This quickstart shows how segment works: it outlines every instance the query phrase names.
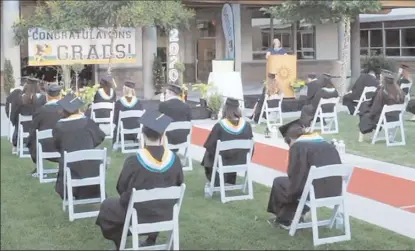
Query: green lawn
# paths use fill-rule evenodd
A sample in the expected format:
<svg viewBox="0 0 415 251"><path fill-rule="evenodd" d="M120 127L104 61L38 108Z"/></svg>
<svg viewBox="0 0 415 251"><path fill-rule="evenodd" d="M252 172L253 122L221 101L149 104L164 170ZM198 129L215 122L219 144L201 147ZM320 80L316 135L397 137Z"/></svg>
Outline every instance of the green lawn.
<svg viewBox="0 0 415 251"><path fill-rule="evenodd" d="M107 250L113 247L111 242L104 239L94 219L82 219L69 222L67 213L62 211L61 201L54 191L54 184L39 184L37 179L29 177L28 173L32 170L33 166L30 159L18 159L10 154L10 144L2 139L1 150L2 161L1 190L1 249L38 249ZM210 200L204 198L203 188L205 181L204 172L197 165L195 171L185 173L185 180L187 187L180 217L180 235L181 249L207 249L211 250L226 249L269 249L313 249L311 230L302 230L292 239L284 229L274 229L265 222L269 216L265 211L269 193L269 188L255 184L255 201L239 201L221 205L218 195ZM324 250L389 249L415 249L415 240L404 237L358 220L352 219L352 241L318 247ZM124 158L120 153L112 154L111 168L107 172L107 191L111 196L116 194L115 186Z"/></svg>
<svg viewBox="0 0 415 251"><path fill-rule="evenodd" d="M361 143L358 142L358 138L359 130L358 126L359 120L358 116L351 116L343 112L339 113L339 133L332 135L328 134L323 136L330 140L334 138L338 140L344 140L346 146L346 150L348 153L383 161L415 168L415 156L413 153L413 149L415 149L415 122L405 120L411 116L407 113L404 122L406 142L406 146L399 146L387 147L385 141L378 141L375 145L371 145L372 133L365 136L365 141ZM258 133L264 133L265 128L265 124L258 125L253 130ZM295 119L292 118L283 120L285 124ZM383 137L384 135L382 130L379 135Z"/></svg>

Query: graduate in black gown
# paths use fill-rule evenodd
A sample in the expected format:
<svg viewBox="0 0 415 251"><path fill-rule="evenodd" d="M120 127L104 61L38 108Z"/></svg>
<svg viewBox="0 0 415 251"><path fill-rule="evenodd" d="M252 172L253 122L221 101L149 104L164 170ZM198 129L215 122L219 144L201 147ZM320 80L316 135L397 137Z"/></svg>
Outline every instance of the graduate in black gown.
<svg viewBox="0 0 415 251"><path fill-rule="evenodd" d="M7 96L5 104L5 109L6 115L9 119L10 117L10 108L11 104L15 103L17 99L19 99L23 91L23 87L24 83L22 80L22 83L23 85L17 87L10 90L10 94Z"/></svg>
<svg viewBox="0 0 415 251"><path fill-rule="evenodd" d="M113 80L112 76L106 76L100 80L100 87L97 91L94 97L93 103L108 102L115 103L116 99L117 99L116 94L116 92L113 86ZM109 117L111 113L107 110L98 110L96 111L95 112L95 117L98 118Z"/></svg>
<svg viewBox="0 0 415 251"><path fill-rule="evenodd" d="M319 167L328 165L341 164L341 160L339 154L334 145L328 142L317 133L307 133L308 128L304 128L298 119L278 128L289 146L289 160L287 172L288 176L283 176L275 178L273 183L267 208L267 212L274 214L276 217L267 221L274 226L280 226L286 229L289 229L298 205L298 200L302 194L311 166ZM313 183L315 190L316 198L336 196L340 195L342 187L342 181L341 177L332 177L324 179L316 180ZM309 211L309 207L305 207L303 211L303 215Z"/></svg>
<svg viewBox="0 0 415 251"><path fill-rule="evenodd" d="M402 85L400 84L408 83L412 82L412 80L410 72L410 67L402 63L399 69L399 75L397 83L400 87ZM404 88L403 90L406 96L410 90L408 88Z"/></svg>
<svg viewBox="0 0 415 251"><path fill-rule="evenodd" d="M253 139L253 134L251 125L243 119L239 105L239 101L235 99L227 98L223 111L222 118L219 122L215 124L210 133L203 146L206 150L201 163L205 170L205 175L210 182L211 180L212 173L217 143L217 140L226 141L232 140ZM224 165L242 164L246 163L246 159L247 151L239 149L235 150L223 151L221 154ZM236 184L236 173L228 173L224 175L225 183L232 184ZM219 175L216 175L215 182L215 186L219 186Z"/></svg>
<svg viewBox="0 0 415 251"><path fill-rule="evenodd" d="M313 120L319 103L321 98L325 99L338 97L338 93L334 86L329 78L330 77L326 77L322 78L322 88L316 92L316 93L310 103L310 104L304 106L301 111L301 115L300 119L301 123L302 124L308 127L311 123ZM322 106L323 113L324 112L329 112L333 111L334 107L333 105L327 104Z"/></svg>
<svg viewBox="0 0 415 251"><path fill-rule="evenodd" d="M257 101L253 109L254 111L252 115L249 119L255 121L253 122L258 123L260 115L266 95L268 95L272 92L276 92L277 90L276 74L274 73L268 73L268 79L264 84L260 98ZM266 118L266 114L264 113L262 118ZM274 105L276 104L274 103L279 101L280 100L274 102L273 106ZM267 128L266 129L266 133L268 133Z"/></svg>
<svg viewBox="0 0 415 251"><path fill-rule="evenodd" d="M413 99L409 101L407 107L407 111L413 114L414 114L414 116L409 120L411 121L415 121L415 103L415 99Z"/></svg>
<svg viewBox="0 0 415 251"><path fill-rule="evenodd" d="M64 117L57 122L52 132L55 143L55 147L62 156L59 161L59 170L55 186L55 190L63 200L63 171L64 151L71 152L75 151L93 149L100 145L105 140L105 134L94 121L84 115L80 110L83 106L83 102L72 94L68 94L57 103L63 108ZM83 161L81 162L72 163L69 167L71 170L72 179L77 179L98 176L100 161ZM77 199L96 198L100 196L100 185L94 185L92 186L73 188L74 197Z"/></svg>
<svg viewBox="0 0 415 251"><path fill-rule="evenodd" d="M376 87L379 85L379 81L376 76L380 72L373 70L371 70L367 73L363 73L357 80L353 86L350 92L343 96L343 105L345 105L348 109L350 113L350 114L354 114L357 104L354 100L359 100L362 94L365 87ZM373 94L367 94L366 96L371 99L375 96L374 92Z"/></svg>
<svg viewBox="0 0 415 251"><path fill-rule="evenodd" d="M359 127L360 131L359 136L359 142L363 142L364 138L364 134L370 133L375 130L383 109L384 105L403 104L405 99L405 95L398 85L393 75L386 75L382 74L382 85L373 100L370 106L365 107L365 109L360 111L359 118L360 116ZM397 121L398 119L398 114L395 112L391 112L386 114L386 118L388 122Z"/></svg>
<svg viewBox="0 0 415 251"><path fill-rule="evenodd" d="M142 105L140 101L136 96L135 91L135 83L131 81L125 81L123 89L123 97L116 101L114 111L114 115L113 122L115 126L113 136L113 145L116 141L117 137L117 130L120 111L143 110ZM124 118L123 121L123 125L125 129L132 129L140 127L139 121L135 118ZM124 136L125 140L137 140L137 134L129 134Z"/></svg>
<svg viewBox="0 0 415 251"><path fill-rule="evenodd" d="M47 103L41 107L34 113L33 118L33 124L32 128L30 132L27 146L29 149L33 163L36 163L37 159L36 158L37 151L36 140L36 130L42 131L49 129L53 129L58 121L63 117L62 109L57 103L61 98L61 92L62 86L57 85L53 84L48 86L47 91ZM57 150L55 146L54 138L48 138L40 141L42 148L44 152L56 152ZM59 162L59 159L48 159L49 161L57 163ZM32 176L36 177L37 174L36 169L32 172Z"/></svg>
<svg viewBox="0 0 415 251"><path fill-rule="evenodd" d="M323 79L321 78L317 78L317 75L313 73L309 74L308 75L307 84L307 88L306 105L309 104L311 104L311 102L316 94L323 86Z"/></svg>
<svg viewBox="0 0 415 251"><path fill-rule="evenodd" d="M174 186L180 186L183 182L183 176L182 165L178 156L170 150L166 149L163 145L163 135L167 126L173 121L169 117L156 111L146 111L140 119L140 123L142 123L145 143L144 149L140 149L135 155L129 156L125 159L124 164L117 183L117 189L119 197L108 198L102 203L96 223L100 227L104 237L115 242L118 251L120 245L122 233L129 202L134 187L137 190L145 190L157 188L164 188ZM149 223L172 220L173 207L176 201L167 200L136 203L135 208L138 213L138 223ZM140 246L147 246L155 244L158 233L149 233L145 243L140 243Z"/></svg>
<svg viewBox="0 0 415 251"><path fill-rule="evenodd" d="M191 121L191 111L190 106L181 99L181 96L183 92L182 88L180 86L173 84L169 84L166 89L165 94L165 101L160 103L158 109L159 112L164 114L168 116L173 119L173 122L184 121ZM166 135L170 144L179 144L185 142L190 131L188 130L176 130L171 132L167 132Z"/></svg>
<svg viewBox="0 0 415 251"><path fill-rule="evenodd" d="M27 79L22 91L21 95L17 96L16 98L12 100L11 106L10 119L12 123L15 128L14 130L12 142L14 147L17 147L17 142L19 118L19 114L26 116L32 116L35 112L40 106L38 101L39 95L39 91L38 82L34 79ZM32 125L32 121L22 122L24 132L30 132ZM27 144L27 138L24 139L24 144Z"/></svg>

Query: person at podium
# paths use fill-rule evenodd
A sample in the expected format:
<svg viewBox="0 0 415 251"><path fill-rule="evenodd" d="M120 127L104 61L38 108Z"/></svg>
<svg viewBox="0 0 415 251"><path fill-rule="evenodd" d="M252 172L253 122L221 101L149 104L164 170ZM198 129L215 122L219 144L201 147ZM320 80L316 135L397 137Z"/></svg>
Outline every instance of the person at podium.
<svg viewBox="0 0 415 251"><path fill-rule="evenodd" d="M273 42L273 47L268 49L266 54L266 58L267 60L270 55L287 55L288 51L285 49L281 47L281 43L279 39L274 39Z"/></svg>

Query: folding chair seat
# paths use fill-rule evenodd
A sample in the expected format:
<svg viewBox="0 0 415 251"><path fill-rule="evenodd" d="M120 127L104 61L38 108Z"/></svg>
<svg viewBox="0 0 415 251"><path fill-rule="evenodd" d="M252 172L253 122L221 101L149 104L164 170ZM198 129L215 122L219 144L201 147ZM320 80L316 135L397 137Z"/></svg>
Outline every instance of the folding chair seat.
<svg viewBox="0 0 415 251"><path fill-rule="evenodd" d="M365 102L370 101L373 97L377 90L377 88L372 86L366 86L363 91L361 95L359 100L354 100L355 103L357 103L356 108L353 114L353 116L356 116L358 114L361 104ZM368 96L369 95L371 96Z"/></svg>
<svg viewBox="0 0 415 251"><path fill-rule="evenodd" d="M283 124L282 111L282 104L284 96L283 94L281 95L274 95L270 97L266 94L265 96L260 115L258 120L258 124L262 124L261 123L264 118L263 117L264 113L267 117L265 118L268 130L273 132L277 131L277 127L282 125ZM271 108L269 102L273 102L271 101L278 102L277 106L274 106L274 104ZM272 117L275 117L275 121L272 120Z"/></svg>
<svg viewBox="0 0 415 251"><path fill-rule="evenodd" d="M100 149L83 150L71 152L64 152L64 175L63 179L64 191L64 196L62 204L64 212L68 206L69 215L69 219L71 222L77 219L95 217L98 215L99 211L94 211L78 213L74 213L74 206L77 205L101 203L105 200L105 185L107 153L107 149L106 148ZM84 161L86 160L92 160L101 161L99 168L99 175L95 177L91 177L79 179L72 179L71 171L67 164L75 162ZM85 199L75 200L73 194L73 188L80 187L90 186L93 185L100 185L100 197L98 198Z"/></svg>
<svg viewBox="0 0 415 251"><path fill-rule="evenodd" d="M147 190L139 190L133 189L128 206L120 246L120 250L173 250L179 250L179 216L182 203L186 187L184 183L180 186L175 186L164 188L158 188ZM151 201L155 201L156 200L177 200L173 208L173 215L172 220L168 221L149 223L145 223L139 224L137 212L134 207L135 203L139 203ZM140 247L139 238L140 234L152 233L155 232L169 232L168 242L164 244L152 246ZM132 248L126 248L128 233L131 232L132 238Z"/></svg>
<svg viewBox="0 0 415 251"><path fill-rule="evenodd" d="M189 133L185 142L178 144L174 145L168 142L168 138L166 137L167 148L171 150L176 150L183 151L183 158L181 158L182 165L184 171L189 171L193 170L192 159L190 153L191 142L192 128L192 123L189 121L180 121L176 122L172 122L168 127L165 132L172 132L178 130L189 130Z"/></svg>
<svg viewBox="0 0 415 251"><path fill-rule="evenodd" d="M307 180L293 219L289 232L290 236L294 236L298 229L312 228L314 246L315 246L343 241L351 240L351 232L350 227L349 212L346 205L347 189L354 167L346 164L337 164L333 165L323 166L318 168L314 166L311 167ZM329 178L330 177L342 177L342 185L341 194L337 196L320 198L316 198L315 190L312 182L319 179ZM319 231L318 227L325 226L332 228L335 224L343 227L344 235L322 238L319 237ZM317 209L321 207L333 207L332 211L331 218L327 220L323 220L319 221L317 217ZM310 208L311 216L311 222L300 222L303 210L306 205Z"/></svg>
<svg viewBox="0 0 415 251"><path fill-rule="evenodd" d="M32 116L26 116L19 114L18 130L17 141L17 153L20 158L28 158L30 157L30 153L28 148L26 147L25 142L25 138L26 140L29 136L29 132L25 132L24 129L23 124L21 123L33 121L32 120Z"/></svg>
<svg viewBox="0 0 415 251"><path fill-rule="evenodd" d="M321 98L318 105L314 118L311 125L311 129L313 132L316 128L317 120L318 118L320 121L321 134L335 134L339 132L339 126L337 112L337 105L339 101L340 97L335 97L337 98L331 98L327 99ZM327 106L332 104L333 108L333 112L323 112L322 106ZM327 125L323 125L326 121Z"/></svg>
<svg viewBox="0 0 415 251"><path fill-rule="evenodd" d="M238 140L222 141L218 140L216 150L213 167L212 173L211 180L205 188L205 193L206 197L212 197L214 192L220 192L221 198L221 202L224 203L231 201L238 200L246 200L253 199L253 186L252 179L250 174L251 170L250 171L251 158L253 149L254 141L252 140ZM246 150L248 151L245 164L231 165L223 165L222 157L220 154L221 152L229 150L237 150ZM235 172L242 172L245 174L244 179L244 183L239 185L225 185L225 173L233 173ZM226 191L238 190L241 189L245 194L248 187L248 193L243 195L230 196L226 196ZM215 187L215 182L217 173L219 176L219 187Z"/></svg>
<svg viewBox="0 0 415 251"><path fill-rule="evenodd" d="M43 131L36 130L36 145L37 149L36 154L37 161L36 162L37 173L39 178L40 183L44 183L55 182L57 178L48 178L47 175L50 174L57 174L59 170L59 168L47 169L44 168L44 160L50 159L53 158L60 158L61 156L59 152L44 152L43 149L42 145L40 141L45 139L49 139L53 138L52 131L52 129L49 129L45 130L41 130Z"/></svg>
<svg viewBox="0 0 415 251"><path fill-rule="evenodd" d="M124 128L124 126L123 119L130 118L136 118L137 120L144 114L145 110L131 110L127 111L120 111L118 121L116 140L115 145L117 149L120 145L121 147L121 152L124 153L131 153L136 151L140 148L142 144L141 129L141 124L138 128L128 129ZM125 135L130 135L133 134L137 134L137 142L130 140L125 140Z"/></svg>
<svg viewBox="0 0 415 251"><path fill-rule="evenodd" d="M385 140L387 146L401 146L406 145L405 134L403 122L403 114L406 108L406 104L397 104L393 105L384 105L382 112L376 127L375 132L372 139L372 144L374 144L380 140ZM398 121L387 121L387 114L394 113L398 114ZM401 137L401 141L396 143L395 139L397 134L398 128L400 129ZM385 136L381 137L378 136L381 130L383 129Z"/></svg>
<svg viewBox="0 0 415 251"><path fill-rule="evenodd" d="M91 108L91 119L101 127L106 134L106 138L112 139L113 137L113 130L114 124L113 126L114 107L114 103L110 102L100 102L98 103L92 103ZM95 112L97 110L110 110L110 114L109 117L97 118ZM107 126L105 129L101 126Z"/></svg>

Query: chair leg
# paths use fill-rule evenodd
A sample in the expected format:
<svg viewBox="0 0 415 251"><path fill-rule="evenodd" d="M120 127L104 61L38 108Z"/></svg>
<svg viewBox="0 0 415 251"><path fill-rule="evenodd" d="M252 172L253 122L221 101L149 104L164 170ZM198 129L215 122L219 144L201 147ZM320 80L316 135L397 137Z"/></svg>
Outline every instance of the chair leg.
<svg viewBox="0 0 415 251"><path fill-rule="evenodd" d="M315 205L313 204L310 205L310 206L312 222L312 226L313 240L315 247L318 242L319 238L318 221L317 214L317 209Z"/></svg>
<svg viewBox="0 0 415 251"><path fill-rule="evenodd" d="M290 228L289 233L290 236L294 236L296 232L301 216L304 207L304 203L301 203L301 200L297 207L293 220L292 220Z"/></svg>
<svg viewBox="0 0 415 251"><path fill-rule="evenodd" d="M376 127L375 132L372 139L372 145L373 143L374 145L377 140L378 135L380 131L380 126L378 122L378 125Z"/></svg>
<svg viewBox="0 0 415 251"><path fill-rule="evenodd" d="M405 132L405 130L402 122L401 120L400 127L401 139L402 145L406 145Z"/></svg>
<svg viewBox="0 0 415 251"><path fill-rule="evenodd" d="M391 144L390 139L390 134L389 136L390 130L386 127L382 128L384 129L385 138L387 147L388 146Z"/></svg>
<svg viewBox="0 0 415 251"><path fill-rule="evenodd" d="M68 203L69 219L71 222L74 221L74 208L73 193L71 181L71 176L69 173L67 176L67 187Z"/></svg>
<svg viewBox="0 0 415 251"><path fill-rule="evenodd" d="M218 168L219 176L220 189L221 201L222 203L226 203L226 192L224 178L224 174L221 168L220 167Z"/></svg>

